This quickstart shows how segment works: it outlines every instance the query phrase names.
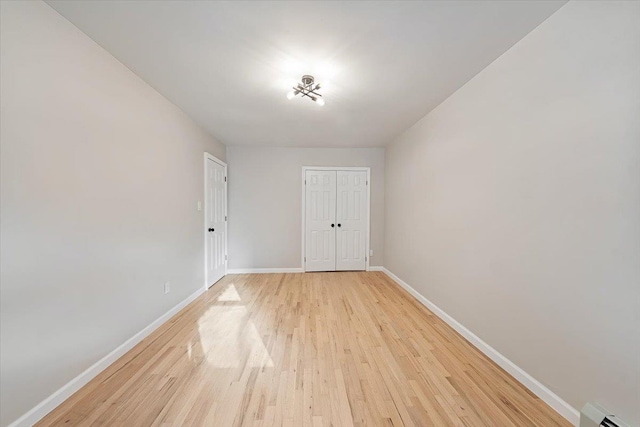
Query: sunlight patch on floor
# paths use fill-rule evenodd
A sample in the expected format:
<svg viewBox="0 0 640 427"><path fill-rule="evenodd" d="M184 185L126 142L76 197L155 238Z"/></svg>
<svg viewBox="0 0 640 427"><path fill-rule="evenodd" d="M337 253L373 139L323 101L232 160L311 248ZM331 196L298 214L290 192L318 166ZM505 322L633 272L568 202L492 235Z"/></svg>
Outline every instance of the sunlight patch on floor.
<svg viewBox="0 0 640 427"><path fill-rule="evenodd" d="M241 301L240 295L238 293L233 283L226 288L218 298L217 301L222 302L237 301Z"/></svg>
<svg viewBox="0 0 640 427"><path fill-rule="evenodd" d="M231 305L213 305L199 318L198 325L201 344L206 361L215 368L236 368L242 363L251 368L273 367L274 365L258 331L252 321L248 320L249 314L245 306Z"/></svg>

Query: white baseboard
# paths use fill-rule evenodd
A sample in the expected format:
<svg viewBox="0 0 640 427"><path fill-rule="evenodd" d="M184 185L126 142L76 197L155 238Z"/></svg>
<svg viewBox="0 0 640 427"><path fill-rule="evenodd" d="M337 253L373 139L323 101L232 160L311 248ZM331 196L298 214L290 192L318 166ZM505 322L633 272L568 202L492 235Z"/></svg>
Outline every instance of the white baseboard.
<svg viewBox="0 0 640 427"><path fill-rule="evenodd" d="M77 376L8 426L9 427L30 427L40 420L99 374L114 362L121 357L150 334L203 293L206 290L202 287L132 337Z"/></svg>
<svg viewBox="0 0 640 427"><path fill-rule="evenodd" d="M248 268L243 269L228 269L226 274L258 274L281 273L302 273L305 271L301 268ZM384 271L384 267L380 266L370 266L368 271Z"/></svg>
<svg viewBox="0 0 640 427"><path fill-rule="evenodd" d="M278 273L302 273L304 272L302 268L246 268L242 269L228 269L226 274L255 274Z"/></svg>
<svg viewBox="0 0 640 427"><path fill-rule="evenodd" d="M382 271L407 291L426 307L466 339L488 357L516 379L557 412L574 425L578 427L580 416L579 411L574 408L553 392L485 342L456 320L426 298L409 285L387 269L382 267Z"/></svg>

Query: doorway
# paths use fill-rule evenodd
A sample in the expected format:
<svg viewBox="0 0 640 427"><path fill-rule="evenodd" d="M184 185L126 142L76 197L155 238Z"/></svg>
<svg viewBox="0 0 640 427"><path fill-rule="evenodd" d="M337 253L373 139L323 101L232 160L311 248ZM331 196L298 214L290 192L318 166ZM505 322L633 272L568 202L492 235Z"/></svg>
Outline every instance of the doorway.
<svg viewBox="0 0 640 427"><path fill-rule="evenodd" d="M205 232L205 277L207 289L226 275L227 265L227 164L208 153L205 153L204 165L205 177Z"/></svg>
<svg viewBox="0 0 640 427"><path fill-rule="evenodd" d="M302 263L304 271L357 271L368 270L369 263L370 169L366 167L303 167L302 248Z"/></svg>

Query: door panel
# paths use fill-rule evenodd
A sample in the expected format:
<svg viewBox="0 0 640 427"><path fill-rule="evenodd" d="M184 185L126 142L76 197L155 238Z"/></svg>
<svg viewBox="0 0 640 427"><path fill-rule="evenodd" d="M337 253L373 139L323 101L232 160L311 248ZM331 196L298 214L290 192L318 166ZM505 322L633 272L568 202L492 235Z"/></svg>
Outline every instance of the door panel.
<svg viewBox="0 0 640 427"><path fill-rule="evenodd" d="M226 200L225 167L211 160L207 160L207 168L206 172L207 182L207 188L205 204L207 247L207 264L206 268L207 274L207 286L211 286L225 275L226 265Z"/></svg>
<svg viewBox="0 0 640 427"><path fill-rule="evenodd" d="M305 239L306 244L305 253L305 271L334 271L336 266L335 252L335 226L336 192L336 171L317 171L307 170L305 176L305 206L306 210L305 215L306 232Z"/></svg>
<svg viewBox="0 0 640 427"><path fill-rule="evenodd" d="M336 270L366 270L366 262L367 204L367 173L363 171L337 171L337 203L336 228L337 232L336 239L337 246L336 261Z"/></svg>

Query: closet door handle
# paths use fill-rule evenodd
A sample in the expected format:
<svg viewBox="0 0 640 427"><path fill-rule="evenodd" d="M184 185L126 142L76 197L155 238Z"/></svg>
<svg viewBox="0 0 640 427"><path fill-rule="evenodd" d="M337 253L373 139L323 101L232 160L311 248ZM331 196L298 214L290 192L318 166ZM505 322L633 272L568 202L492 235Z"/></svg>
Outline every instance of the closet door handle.
<svg viewBox="0 0 640 427"><path fill-rule="evenodd" d="M335 224L331 224L331 227L334 228L335 226Z"/></svg>
<svg viewBox="0 0 640 427"><path fill-rule="evenodd" d="M216 230L213 228L209 228L208 230L209 232L213 232Z"/></svg>
<svg viewBox="0 0 640 427"><path fill-rule="evenodd" d="M337 224L338 227L341 227L341 224Z"/></svg>

